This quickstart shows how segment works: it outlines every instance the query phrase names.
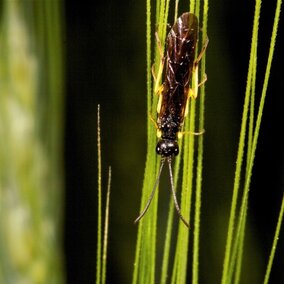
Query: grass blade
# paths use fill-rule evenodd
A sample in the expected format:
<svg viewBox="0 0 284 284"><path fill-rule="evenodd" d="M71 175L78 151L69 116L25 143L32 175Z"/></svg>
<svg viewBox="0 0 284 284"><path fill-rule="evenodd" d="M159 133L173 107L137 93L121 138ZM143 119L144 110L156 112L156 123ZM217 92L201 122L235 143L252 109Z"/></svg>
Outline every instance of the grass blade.
<svg viewBox="0 0 284 284"><path fill-rule="evenodd" d="M107 190L106 205L105 209L104 234L103 246L102 261L102 279L101 283L104 284L106 283L106 273L107 255L108 238L109 220L109 208L110 198L111 180L111 167L109 167L108 176Z"/></svg>
<svg viewBox="0 0 284 284"><path fill-rule="evenodd" d="M242 258L244 237L245 235L245 231L247 203L245 203L243 199L242 206L245 206L244 216L239 216L238 224L233 245L229 271L228 278L229 283L233 277L233 273L236 265L235 282L237 284L240 278ZM252 145L254 126L254 116L255 108L254 110L255 91L257 64L257 50L258 32L255 37L255 41L253 45L252 60L252 66L250 94L249 116L248 129L247 147L246 162L246 174L248 173L249 165L249 160L251 155ZM243 198L245 198L244 195L243 193Z"/></svg>
<svg viewBox="0 0 284 284"><path fill-rule="evenodd" d="M241 207L240 211L239 224L237 232L238 232L237 236L235 240L237 242L239 241L239 234L241 226L245 223L244 219L246 215L248 195L249 191L250 184L253 165L257 143L260 127L263 111L266 94L270 72L273 55L277 32L281 3L283 1L278 1L277 4L275 15L273 28L270 46L267 65L263 87L258 112L255 129L252 141L250 154L248 157L248 161L246 170L246 174L244 190ZM229 273L228 275L224 275L224 269L223 271L223 280L228 281L226 280L233 276ZM256 3L256 12L260 10L260 1ZM255 50L255 57L256 55L256 47L257 41L254 48L252 44L252 50ZM235 245L240 247L243 245L238 243ZM229 264L229 258L231 258L231 255L229 255L227 260ZM238 275L236 279L240 279ZM234 259L231 259L231 262L234 261ZM256 28L254 24L254 31ZM253 69L253 63L251 68ZM254 81L253 77L249 77L253 79Z"/></svg>
<svg viewBox="0 0 284 284"><path fill-rule="evenodd" d="M98 105L97 112L97 134L98 164L98 218L97 223L98 221L97 228L97 250L96 279L96 283L99 284L101 283L101 276L102 278L101 271L102 273L101 266L101 246L102 226L102 196L101 191L102 187L101 180L101 144L100 113L100 105Z"/></svg>
<svg viewBox="0 0 284 284"><path fill-rule="evenodd" d="M271 251L269 258L268 264L266 270L264 281L263 283L266 284L268 284L270 274L274 257L280 232L283 217L284 209L284 196L283 196L280 210L276 228L276 231L275 231L273 243Z"/></svg>
<svg viewBox="0 0 284 284"><path fill-rule="evenodd" d="M256 0L255 9L253 29L251 48L247 81L246 91L244 104L240 134L238 150L236 166L234 183L230 214L229 221L225 253L222 276L222 284L226 284L231 276L229 274L229 269L232 253L232 248L234 229L236 211L238 195L240 185L242 164L243 164L243 156L245 143L246 129L250 98L251 90L251 81L253 69L254 55L255 50L254 45L257 43L258 27L260 11L261 1Z"/></svg>
<svg viewBox="0 0 284 284"><path fill-rule="evenodd" d="M202 182L203 160L203 135L201 135L198 140L197 168L196 179L196 193L195 204L194 221L193 244L193 249L192 272L192 283L195 284L199 283L199 249L200 227L201 200L202 186ZM199 130L204 129L205 97L205 85L203 84L200 89L200 95L199 118ZM208 10L208 1L205 0L204 3L203 9L202 40L203 44L207 39L207 32ZM206 54L204 54L201 63L200 73L205 75Z"/></svg>

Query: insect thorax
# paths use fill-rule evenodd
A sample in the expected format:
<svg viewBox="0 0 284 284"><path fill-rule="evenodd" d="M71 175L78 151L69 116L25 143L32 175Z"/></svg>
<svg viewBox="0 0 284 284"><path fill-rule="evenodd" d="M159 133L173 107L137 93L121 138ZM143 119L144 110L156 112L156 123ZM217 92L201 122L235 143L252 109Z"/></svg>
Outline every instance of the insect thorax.
<svg viewBox="0 0 284 284"><path fill-rule="evenodd" d="M181 124L180 126L179 118L174 116L170 114L171 115L165 115L159 118L158 120L158 124L159 130L161 133L160 137L163 139L176 140L177 138L177 134L180 130Z"/></svg>

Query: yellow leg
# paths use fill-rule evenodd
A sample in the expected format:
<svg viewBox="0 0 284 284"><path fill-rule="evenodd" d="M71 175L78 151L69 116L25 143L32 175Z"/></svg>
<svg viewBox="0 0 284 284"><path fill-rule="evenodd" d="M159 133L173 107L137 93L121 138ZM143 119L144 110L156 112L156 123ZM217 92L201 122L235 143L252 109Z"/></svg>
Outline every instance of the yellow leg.
<svg viewBox="0 0 284 284"><path fill-rule="evenodd" d="M198 70L195 70L196 73L192 75L194 76L192 78L194 84L193 88L190 88L188 93L188 97L186 105L184 117L186 117L188 113L189 109L189 104L190 98L196 99L196 98L198 94L198 88L204 84L207 80L207 76L205 73L203 80L199 83L197 83L198 81ZM197 84L197 87L195 87L196 85Z"/></svg>
<svg viewBox="0 0 284 284"><path fill-rule="evenodd" d="M157 137L160 138L162 133L161 134L161 130L160 130L158 125L156 121L154 119L151 113L149 113L150 120L151 120L155 127L157 131Z"/></svg>
<svg viewBox="0 0 284 284"><path fill-rule="evenodd" d="M198 65L196 65L193 67L192 78L192 93L191 91L189 95L193 98L196 99L198 95Z"/></svg>
<svg viewBox="0 0 284 284"><path fill-rule="evenodd" d="M195 99L198 95L198 87L199 87L204 84L207 80L207 76L205 73L205 76L203 80L199 83L198 80L198 64L200 61L202 57L205 52L208 45L209 39L207 38L203 46L201 51L195 61L193 66L192 77L192 91L189 92L189 96Z"/></svg>
<svg viewBox="0 0 284 284"><path fill-rule="evenodd" d="M152 72L154 79L155 83L154 88L154 92L157 93L158 93L160 88L159 85L161 80L164 67L164 58L162 45L159 37L157 32L155 32L155 35L157 43L158 49L160 56L161 60L160 61L160 65L159 63L157 75L155 74L153 66L152 67Z"/></svg>
<svg viewBox="0 0 284 284"><path fill-rule="evenodd" d="M157 31L155 33L155 37L157 42L158 48L160 54L160 58L163 58L163 50L161 42Z"/></svg>
<svg viewBox="0 0 284 284"><path fill-rule="evenodd" d="M153 64L151 68L151 72L154 79L155 84L157 80L157 78L155 72L155 64Z"/></svg>
<svg viewBox="0 0 284 284"><path fill-rule="evenodd" d="M178 132L178 137L179 139L183 137L182 136L185 134L188 134L197 136L202 135L206 132L205 131L203 128L200 132L185 131Z"/></svg>
<svg viewBox="0 0 284 284"><path fill-rule="evenodd" d="M157 106L157 113L160 113L161 105L162 105L162 101L163 95L162 97L162 92L164 88L164 86L162 85L158 88L157 93L158 96L159 94L159 98Z"/></svg>
<svg viewBox="0 0 284 284"><path fill-rule="evenodd" d="M151 113L149 113L150 120L151 120L157 130L158 130L158 126Z"/></svg>
<svg viewBox="0 0 284 284"><path fill-rule="evenodd" d="M207 38L204 44L203 45L203 46L200 53L199 54L194 63L195 65L199 65L198 64L206 50L209 42L209 39Z"/></svg>
<svg viewBox="0 0 284 284"><path fill-rule="evenodd" d="M189 109L189 105L190 97L192 97L192 93L191 95L192 89L190 89L189 92L189 94L187 98L187 101L184 115L185 118L188 114Z"/></svg>

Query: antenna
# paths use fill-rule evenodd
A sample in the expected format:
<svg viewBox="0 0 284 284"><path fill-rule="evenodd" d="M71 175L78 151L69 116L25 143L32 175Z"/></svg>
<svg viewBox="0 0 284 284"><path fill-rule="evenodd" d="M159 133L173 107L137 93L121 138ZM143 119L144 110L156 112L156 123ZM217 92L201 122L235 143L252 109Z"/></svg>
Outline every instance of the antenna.
<svg viewBox="0 0 284 284"><path fill-rule="evenodd" d="M188 223L182 215L181 212L180 207L179 207L175 191L174 186L172 170L171 163L171 157L169 157L167 158L169 169L170 181L171 185L171 189L173 197L176 210L180 218L185 225L189 228L189 224Z"/></svg>
<svg viewBox="0 0 284 284"><path fill-rule="evenodd" d="M153 189L150 196L144 209L140 214L135 220L134 223L136 223L144 216L148 209L153 198L157 187L159 182L163 166L164 166L165 160L166 159L162 158L161 161L159 172Z"/></svg>

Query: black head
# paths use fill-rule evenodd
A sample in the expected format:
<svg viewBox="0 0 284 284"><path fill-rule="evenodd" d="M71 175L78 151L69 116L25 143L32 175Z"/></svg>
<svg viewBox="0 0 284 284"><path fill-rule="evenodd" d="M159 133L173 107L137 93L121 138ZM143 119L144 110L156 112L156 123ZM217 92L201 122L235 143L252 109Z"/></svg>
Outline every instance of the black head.
<svg viewBox="0 0 284 284"><path fill-rule="evenodd" d="M175 155L175 156L178 155L179 151L179 147L177 142L174 140L163 139L159 141L158 142L156 148L156 152L164 157L167 157Z"/></svg>

